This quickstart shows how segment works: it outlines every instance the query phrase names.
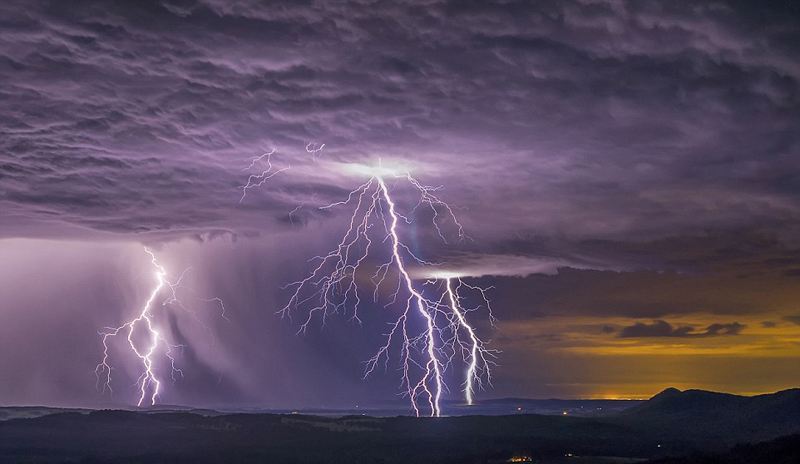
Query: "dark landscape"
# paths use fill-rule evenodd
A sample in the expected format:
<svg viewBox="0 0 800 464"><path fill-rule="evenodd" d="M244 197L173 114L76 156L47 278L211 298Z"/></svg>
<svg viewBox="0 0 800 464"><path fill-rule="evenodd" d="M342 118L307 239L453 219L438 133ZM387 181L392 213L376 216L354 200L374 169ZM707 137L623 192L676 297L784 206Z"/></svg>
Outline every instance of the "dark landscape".
<svg viewBox="0 0 800 464"><path fill-rule="evenodd" d="M800 0L0 0L0 464L800 464Z"/></svg>
<svg viewBox="0 0 800 464"><path fill-rule="evenodd" d="M765 464L796 463L800 452L800 388L765 395L746 397L704 391L667 389L649 400L623 410L593 417L533 414L428 418L355 416L327 417L301 414L225 413L202 411L51 410L41 417L10 419L0 422L0 461L5 462L34 463L196 463L224 462L337 463L497 463L529 458L536 463L736 463Z"/></svg>

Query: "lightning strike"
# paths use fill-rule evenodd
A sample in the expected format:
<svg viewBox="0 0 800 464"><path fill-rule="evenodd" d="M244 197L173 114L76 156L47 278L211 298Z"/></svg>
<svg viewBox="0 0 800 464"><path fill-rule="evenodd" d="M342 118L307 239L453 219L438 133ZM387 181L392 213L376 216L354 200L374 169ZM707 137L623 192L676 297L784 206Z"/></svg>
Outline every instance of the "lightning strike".
<svg viewBox="0 0 800 464"><path fill-rule="evenodd" d="M288 213L288 218L291 224L293 225L295 224L294 219L295 214L296 214L305 206L302 202Z"/></svg>
<svg viewBox="0 0 800 464"><path fill-rule="evenodd" d="M454 331L456 345L470 354L463 359L468 360L465 382L465 398L469 406L474 404L475 383L479 388L483 387L482 381L484 377L479 373L479 369L483 370L488 383L491 383L491 372L488 367L493 362L486 356L492 352L484 348L484 342L476 335L475 331L466 319L466 312L460 307L458 289L463 286L478 292L487 308L490 318L490 322L494 321L489 301L484 293L486 289L464 283L462 279L456 278L458 285L455 290L452 283L453 277L444 277L446 292L449 301L452 314L456 317L458 325L467 333L469 340L465 343L458 338L458 331Z"/></svg>
<svg viewBox="0 0 800 464"><path fill-rule="evenodd" d="M408 266L426 267L437 265L419 258L402 240L400 228L413 224L412 216L421 208L428 208L436 235L446 243L445 223L454 228L459 240L466 236L451 207L436 195L442 186L426 186L409 174L390 174L379 168L369 179L354 190L343 200L319 208L324 210L351 205L353 209L348 228L335 248L325 255L317 256L308 261L315 267L306 278L289 284L286 288L294 290L287 303L278 313L290 319L295 312L305 311L297 333L305 333L314 319L319 317L324 325L329 315L351 311L351 319L360 323L359 313L363 300L364 290L359 287L359 277L364 276L372 255L380 253L376 246L385 244L385 261L377 265L370 278L372 284L371 299L378 304L381 291L389 291L384 308L399 307L398 315L384 335L384 343L366 363L364 374L365 379L380 366L387 370L393 346L399 345L401 388L410 401L415 415L441 416L441 397L448 391L444 375L458 356L467 366L464 376L464 395L467 403L473 405L475 390L491 383L490 369L496 352L487 348L467 319L468 313L483 308L489 313L490 322L495 321L484 288L466 284L458 277L429 280L418 287ZM385 180L386 176L404 180L418 196L416 203L407 214L401 214ZM462 308L460 290L477 291L481 302L479 306L467 309Z"/></svg>
<svg viewBox="0 0 800 464"><path fill-rule="evenodd" d="M245 184L240 187L242 192L239 202L241 204L245 198L248 190L262 186L266 182L273 177L289 169L289 167L279 168L275 168L272 163L272 155L276 154L276 149L273 149L268 152L263 153L263 154L252 159L249 165L242 170L248 172L261 165L259 173L254 174L250 174Z"/></svg>
<svg viewBox="0 0 800 464"><path fill-rule="evenodd" d="M124 336L130 350L141 364L141 373L136 382L138 393L137 406L141 407L146 402L153 406L156 402L164 381L156 373L156 358L162 353L168 362L170 370L170 376L173 381L177 380L177 376L183 376L183 371L176 366L176 361L172 350L184 348L183 345L169 343L157 326L153 313L157 298L163 292L168 291L168 297L159 304L163 307L175 304L186 309L177 297L177 290L189 269L184 270L175 282L170 282L167 278L167 272L150 249L145 247L144 251L149 255L154 271L154 286L136 317L117 327L107 327L100 331L103 353L102 358L95 370L98 388L113 394L112 383L112 366L110 360L110 341L117 336ZM220 298L215 297L201 300L216 303L221 307L221 316L227 320L224 304ZM136 337L143 331L145 337Z"/></svg>
<svg viewBox="0 0 800 464"><path fill-rule="evenodd" d="M313 142L309 142L305 148L306 152L312 155L312 160L316 161L320 153L322 152L326 145L325 143L320 144Z"/></svg>

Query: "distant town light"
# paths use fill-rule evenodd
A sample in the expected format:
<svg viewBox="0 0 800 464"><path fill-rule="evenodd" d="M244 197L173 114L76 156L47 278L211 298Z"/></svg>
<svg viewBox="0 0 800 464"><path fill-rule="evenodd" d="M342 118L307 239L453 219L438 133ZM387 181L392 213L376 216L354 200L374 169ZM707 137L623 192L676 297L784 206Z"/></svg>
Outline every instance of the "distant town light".
<svg viewBox="0 0 800 464"><path fill-rule="evenodd" d="M514 456L508 459L506 462L513 463L529 463L533 462L532 458L530 456L522 455L520 456Z"/></svg>

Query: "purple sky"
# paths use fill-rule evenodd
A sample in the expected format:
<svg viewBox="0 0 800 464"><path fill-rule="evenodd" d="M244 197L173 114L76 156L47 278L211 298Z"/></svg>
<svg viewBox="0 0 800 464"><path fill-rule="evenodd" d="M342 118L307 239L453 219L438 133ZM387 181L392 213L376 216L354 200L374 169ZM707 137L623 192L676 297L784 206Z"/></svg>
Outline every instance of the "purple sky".
<svg viewBox="0 0 800 464"><path fill-rule="evenodd" d="M343 318L302 337L274 314L289 297L280 287L303 276L308 258L334 246L346 222L345 211L322 213L314 207L342 199L363 180L352 166L401 166L426 183L445 186L440 196L454 207L472 241L443 245L423 229L413 231L420 252L493 287L497 327L479 327L501 354L493 388L479 396L645 396L670 385L756 393L800 384L800 46L800 11L795 3L618 1L510 2L462 1L328 2L186 1L76 2L9 1L0 7L0 404L130 404L136 367L120 360L114 397L96 392L93 371L101 353L97 331L135 314L153 282L143 244L149 245L173 276L192 266L182 296L194 312L175 311L161 321L187 348L179 360L187 376L167 388L163 402L205 405L335 406L391 400L398 391L395 371L361 381L362 362L370 356L385 321L378 318L360 327ZM239 201L250 158L273 148L276 167L291 167ZM204 297L224 299L230 323ZM326 144L315 158L305 150L307 143Z"/></svg>

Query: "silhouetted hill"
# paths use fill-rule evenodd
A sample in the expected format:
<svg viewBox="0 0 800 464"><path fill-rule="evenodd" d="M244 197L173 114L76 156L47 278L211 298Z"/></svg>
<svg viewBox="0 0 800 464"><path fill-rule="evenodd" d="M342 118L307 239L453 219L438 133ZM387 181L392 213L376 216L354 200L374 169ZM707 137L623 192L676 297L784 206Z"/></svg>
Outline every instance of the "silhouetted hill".
<svg viewBox="0 0 800 464"><path fill-rule="evenodd" d="M800 435L791 435L767 442L738 445L726 452L713 454L696 454L684 457L665 458L649 461L644 464L795 464L800 463Z"/></svg>
<svg viewBox="0 0 800 464"><path fill-rule="evenodd" d="M19 418L34 418L58 413L69 412L82 412L88 414L91 410L87 409L69 408L59 408L43 406L14 406L10 407L0 407L0 421Z"/></svg>
<svg viewBox="0 0 800 464"><path fill-rule="evenodd" d="M614 414L641 403L641 400L626 400L582 399L578 400L550 399L503 398L498 399L482 400L471 406L461 405L450 405L447 410L449 415L453 411L460 415L466 414L475 415L504 415L521 413L534 414L548 414L561 415L565 412L570 415L589 416L596 416Z"/></svg>
<svg viewBox="0 0 800 464"><path fill-rule="evenodd" d="M735 443L754 442L800 432L800 390L789 390L769 395L748 397L693 390L683 392L670 388L643 403L615 415L590 417L540 415L472 416L432 418L347 416L334 418L297 414L208 414L204 411L127 411L111 410L57 413L34 418L0 421L0 462L41 463L195 463L227 462L246 463L449 463L499 463L517 455L533 456L538 464L570 462L589 464L593 462L614 463L631 462L635 458L660 458L698 453L722 453ZM793 453L792 448L780 446L773 453Z"/></svg>
<svg viewBox="0 0 800 464"><path fill-rule="evenodd" d="M751 441L761 441L793 433L800 433L800 389L790 389L770 394L760 395L750 397L698 390L681 391L674 388L668 388L646 402L622 411L619 416L621 423L638 426L645 426L652 430L660 431L666 436L682 436L693 435L703 440L715 439L726 444L732 444L746 440Z"/></svg>
<svg viewBox="0 0 800 464"><path fill-rule="evenodd" d="M325 463L494 462L521 453L554 460L568 453L590 455L651 456L656 448L654 440L622 426L599 422L588 418L531 415L505 416L475 416L419 419L410 417L376 418L361 416L334 418L298 415L244 414L205 416L188 413L167 413L151 414L126 411L97 411L87 415L71 413L55 414L34 419L16 419L0 423L0 462L20 462L21 456L38 463L87 462L209 463L214 462L258 463Z"/></svg>

